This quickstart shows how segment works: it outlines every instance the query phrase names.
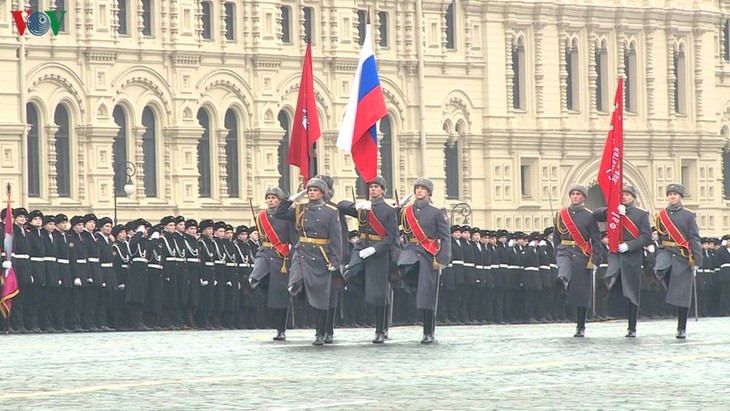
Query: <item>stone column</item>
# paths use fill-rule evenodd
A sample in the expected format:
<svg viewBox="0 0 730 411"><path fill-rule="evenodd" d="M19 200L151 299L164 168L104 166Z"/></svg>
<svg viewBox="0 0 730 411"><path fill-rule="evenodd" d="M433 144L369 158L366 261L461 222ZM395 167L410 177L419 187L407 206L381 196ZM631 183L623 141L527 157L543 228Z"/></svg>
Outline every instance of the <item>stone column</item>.
<svg viewBox="0 0 730 411"><path fill-rule="evenodd" d="M79 170L79 176L85 171L86 176L87 188L85 197L78 196L84 206L92 207L98 214L109 215L113 214L114 182L113 143L119 131L119 127L115 123L99 126L84 126L79 134L87 136L84 142L86 155L86 170Z"/></svg>

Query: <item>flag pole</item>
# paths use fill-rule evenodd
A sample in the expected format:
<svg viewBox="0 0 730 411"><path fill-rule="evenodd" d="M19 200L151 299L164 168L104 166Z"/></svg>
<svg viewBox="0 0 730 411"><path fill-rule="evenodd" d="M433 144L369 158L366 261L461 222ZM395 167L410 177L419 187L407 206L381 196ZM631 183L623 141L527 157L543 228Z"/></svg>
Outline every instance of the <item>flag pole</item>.
<svg viewBox="0 0 730 411"><path fill-rule="evenodd" d="M10 314L9 312L5 319L5 331L6 335L9 335L10 327ZM7 194L7 203L9 207L11 200L11 185L8 181L6 188ZM5 269L2 274L2 284L4 287L5 280L5 274L10 269ZM8 252L6 255L6 259L9 260L12 258ZM4 288L0 285L0 289Z"/></svg>

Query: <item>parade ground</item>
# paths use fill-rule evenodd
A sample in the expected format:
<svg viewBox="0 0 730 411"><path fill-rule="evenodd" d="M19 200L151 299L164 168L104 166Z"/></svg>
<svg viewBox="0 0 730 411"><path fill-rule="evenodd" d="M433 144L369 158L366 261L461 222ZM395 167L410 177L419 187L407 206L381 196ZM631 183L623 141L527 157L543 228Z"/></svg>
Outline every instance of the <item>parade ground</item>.
<svg viewBox="0 0 730 411"><path fill-rule="evenodd" d="M254 409L277 410L333 409L406 410L457 409L730 409L730 318L705 318L688 322L688 340L674 339L676 320L639 321L638 339L625 338L625 321L588 323L586 338L573 338L574 324L456 326L436 328L437 345L420 345L420 326L393 327L386 345L371 344L372 329L337 329L333 346L314 347L314 330L289 330L286 343L272 342L272 331L176 331L1 335L2 388L0 400L3 409L92 409L111 410L144 409Z"/></svg>

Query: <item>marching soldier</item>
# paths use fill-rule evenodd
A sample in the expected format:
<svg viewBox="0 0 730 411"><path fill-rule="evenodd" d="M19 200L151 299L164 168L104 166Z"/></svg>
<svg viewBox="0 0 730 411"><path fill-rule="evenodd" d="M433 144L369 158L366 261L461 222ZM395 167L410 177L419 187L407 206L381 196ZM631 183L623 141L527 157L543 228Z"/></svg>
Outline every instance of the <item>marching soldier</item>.
<svg viewBox="0 0 730 411"><path fill-rule="evenodd" d="M144 310L145 322L149 327L155 330L162 330L161 318L164 296L163 283L164 285L164 268L165 262L163 258L163 252L164 246L161 239L162 226L158 224L149 228L149 240L147 244L147 257L148 261L147 268L147 291Z"/></svg>
<svg viewBox="0 0 730 411"><path fill-rule="evenodd" d="M297 204L293 213L288 208L303 195L303 192L281 201L275 213L276 218L294 221L299 239L294 247L289 280L289 292L294 295L301 291L301 282L304 282L308 302L317 311L317 334L313 345L323 345L325 338L333 272L337 271L340 264L342 245L342 236L338 209L325 203L323 199L327 189L326 182L317 178L312 178L307 182L306 191L309 201L306 205Z"/></svg>
<svg viewBox="0 0 730 411"><path fill-rule="evenodd" d="M276 218L275 213L284 197L283 191L277 187L270 187L264 192L267 209L260 212L256 217L255 224L263 240L262 245L252 249L255 254L253 269L249 277L250 286L253 290L259 285L264 284L263 290L267 295L267 305L273 325L278 332L273 341L285 341L288 312L290 303L287 289L289 284L290 249L292 243L296 243L296 234L294 228L294 224L287 220Z"/></svg>
<svg viewBox="0 0 730 411"><path fill-rule="evenodd" d="M44 257L45 285L42 290L43 293L41 297L42 315L40 319L40 327L45 330L52 332L61 328L56 316L57 314L56 308L60 286L58 274L55 240L54 233L56 229L55 216L51 215L44 215L42 220L43 228L40 233L44 251Z"/></svg>
<svg viewBox="0 0 730 411"><path fill-rule="evenodd" d="M439 209L433 206L430 198L433 193L433 182L427 178L421 177L416 180L414 184L415 199L413 203L403 208L401 212L401 224L408 241L404 246L399 258L398 263L404 285L416 287L416 306L423 311L423 335L422 344L430 344L434 342L435 320L438 298L438 290L441 272L451 259L451 243L448 223L445 209Z"/></svg>
<svg viewBox="0 0 730 411"><path fill-rule="evenodd" d="M668 206L657 213L655 220L660 242L654 269L657 276L665 285L667 290L666 303L673 305L678 307L678 324L676 338L685 340L688 310L692 300L692 281L697 269L702 262L701 246L698 227L695 214L683 207L682 202L685 192L684 186L677 183L667 185L666 191Z"/></svg>
<svg viewBox="0 0 730 411"><path fill-rule="evenodd" d="M636 338L636 329L640 302L641 280L644 274L642 265L644 256L644 247L651 243L651 229L648 212L637 207L635 202L638 195L636 188L627 184L623 188L622 204L618 208L623 229L623 242L618 245L617 253L608 253L608 266L605 278L609 291L620 275L623 295L629 300L628 307L628 332L625 337ZM607 208L603 207L596 210L594 215L598 221L607 221Z"/></svg>
<svg viewBox="0 0 730 411"><path fill-rule="evenodd" d="M577 325L575 337L584 337L586 320L588 309L591 303L592 277L591 270L600 264L600 256L596 253L592 253L594 249L598 250L600 246L600 232L593 216L593 212L585 207L584 202L587 196L587 190L585 186L578 184L573 184L569 190L571 205L560 210L556 216L556 232L560 241L556 248L558 269L558 277L567 287L567 303L576 307Z"/></svg>
<svg viewBox="0 0 730 411"><path fill-rule="evenodd" d="M348 215L357 218L360 238L354 246L346 271L346 277L353 275L364 275L365 293L366 302L375 307L375 315L376 335L372 342L378 344L385 343L385 330L388 312L386 308L390 303L390 285L388 280L391 249L398 243L398 227L395 209L384 202L384 198L387 188L385 178L378 176L368 183L370 200L354 203L350 201L341 201L338 205L339 210Z"/></svg>
<svg viewBox="0 0 730 411"><path fill-rule="evenodd" d="M247 328L249 323L248 317L252 310L252 304L250 283L249 279L253 268L253 259L247 246L248 236L248 226L241 225L236 228L234 245L238 263L237 268L237 276L239 283L239 303L238 316L236 319L236 327L240 329Z"/></svg>
<svg viewBox="0 0 730 411"><path fill-rule="evenodd" d="M231 224L226 225L225 237L222 242L226 258L226 277L223 281L225 281L224 294L225 301L223 309L222 325L226 328L231 329L236 328L236 321L239 310L239 290L240 286L238 276L238 254L235 246L233 242L233 228Z"/></svg>

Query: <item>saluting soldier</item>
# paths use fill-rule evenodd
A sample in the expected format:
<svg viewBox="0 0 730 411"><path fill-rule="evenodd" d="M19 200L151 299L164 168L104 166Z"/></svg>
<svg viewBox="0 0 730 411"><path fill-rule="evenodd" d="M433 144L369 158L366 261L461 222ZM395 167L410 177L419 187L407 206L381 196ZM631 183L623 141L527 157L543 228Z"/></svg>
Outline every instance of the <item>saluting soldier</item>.
<svg viewBox="0 0 730 411"><path fill-rule="evenodd" d="M623 296L628 299L628 332L625 337L636 338L636 331L640 301L641 284L644 273L643 269L644 247L651 243L651 228L648 212L635 206L638 192L634 186L625 183L623 188L622 203L618 208L621 223L623 227L623 242L618 245L617 253L608 252L608 267L605 277L609 291L619 276L621 280ZM607 208L603 207L597 209L594 214L598 221L607 221Z"/></svg>
<svg viewBox="0 0 730 411"><path fill-rule="evenodd" d="M682 200L685 194L685 189L683 185L676 183L667 185L666 192L668 206L656 214L655 222L659 237L659 245L654 269L658 278L663 281L667 290L666 303L678 307L678 322L676 338L685 340L688 310L692 300L692 280L696 273L697 268L702 262L702 257L699 230L696 219L696 215L683 207Z"/></svg>
<svg viewBox="0 0 730 411"><path fill-rule="evenodd" d="M289 281L289 290L292 295L299 294L302 280L306 289L307 301L317 312L317 334L313 345L323 345L327 326L327 318L332 288L332 274L337 271L341 261L342 239L339 212L336 207L325 203L323 199L327 189L326 182L317 178L312 178L307 182L306 191L309 201L305 205L297 204L293 213L288 208L304 194L301 193L281 201L275 212L275 217L295 222L295 228L299 237L293 253Z"/></svg>
<svg viewBox="0 0 730 411"><path fill-rule="evenodd" d="M256 215L255 227L261 236L262 244L256 248L251 248L255 254L253 269L249 277L250 286L254 289L261 284L261 290L267 294L267 306L272 324L277 332L274 341L285 341L288 312L290 303L287 289L289 284L288 274L291 261L290 250L292 243L296 243L296 234L293 223L289 220L277 218L275 213L284 197L283 191L277 187L268 187L263 195L267 208Z"/></svg>
<svg viewBox="0 0 730 411"><path fill-rule="evenodd" d="M568 191L571 205L560 210L556 216L556 231L560 241L556 249L558 269L558 278L562 280L567 287L567 303L576 307L577 325L575 337L584 337L586 320L588 309L591 303L592 285L592 268L600 264L600 256L592 251L600 248L600 232L592 211L585 207L584 202L587 197L587 188L580 184L573 184Z"/></svg>
<svg viewBox="0 0 730 411"><path fill-rule="evenodd" d="M416 306L423 312L423 333L422 344L430 344L434 342L435 321L438 299L438 290L441 272L451 260L451 247L450 232L445 209L438 209L431 204L431 198L434 188L433 183L429 178L421 177L414 182L415 201L401 210L401 225L407 240L399 257L398 264L405 286L416 285Z"/></svg>
<svg viewBox="0 0 730 411"><path fill-rule="evenodd" d="M388 313L385 308L390 304L389 268L391 257L391 250L398 242L398 226L395 208L385 203L384 198L387 188L385 178L378 176L368 183L369 195L370 200L355 203L345 200L339 203L337 208L345 214L358 219L359 238L355 244L346 270L351 272L346 276L355 275L364 275L365 293L365 301L375 307L375 315L376 335L372 342L378 344L385 343L385 330Z"/></svg>

